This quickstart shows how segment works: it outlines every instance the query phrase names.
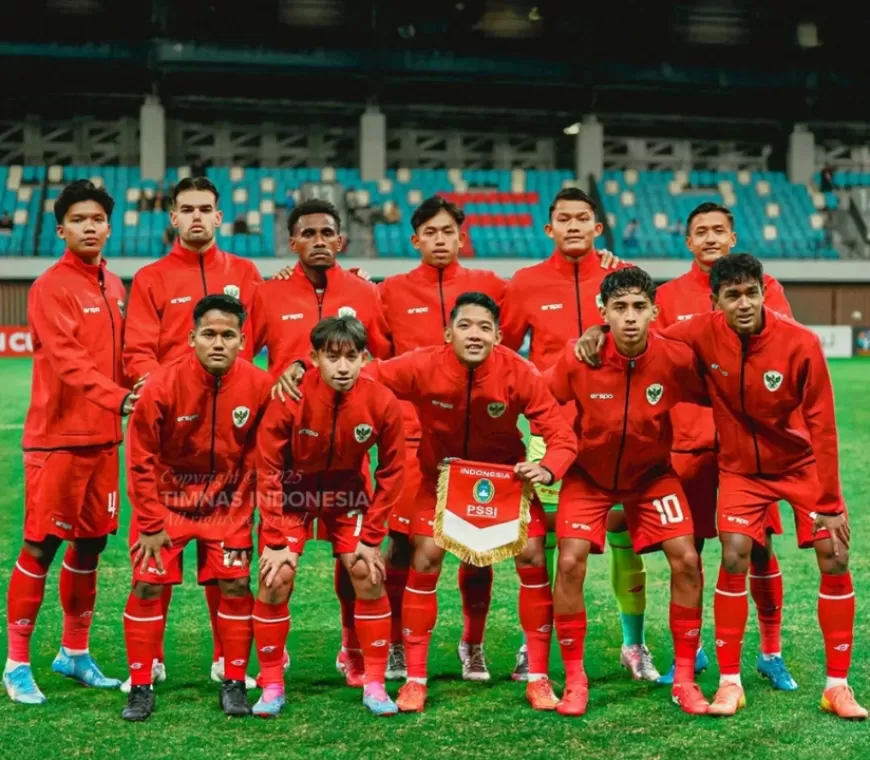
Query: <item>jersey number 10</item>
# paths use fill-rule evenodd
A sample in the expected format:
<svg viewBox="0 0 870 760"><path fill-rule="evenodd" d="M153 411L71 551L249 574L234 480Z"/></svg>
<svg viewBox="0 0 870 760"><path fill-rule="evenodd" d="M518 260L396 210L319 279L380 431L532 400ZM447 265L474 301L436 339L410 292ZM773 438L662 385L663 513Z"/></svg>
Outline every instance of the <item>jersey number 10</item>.
<svg viewBox="0 0 870 760"><path fill-rule="evenodd" d="M660 499L656 499L652 502L660 516L662 525L664 525L682 522L684 518L683 512L678 498L675 494L671 494Z"/></svg>

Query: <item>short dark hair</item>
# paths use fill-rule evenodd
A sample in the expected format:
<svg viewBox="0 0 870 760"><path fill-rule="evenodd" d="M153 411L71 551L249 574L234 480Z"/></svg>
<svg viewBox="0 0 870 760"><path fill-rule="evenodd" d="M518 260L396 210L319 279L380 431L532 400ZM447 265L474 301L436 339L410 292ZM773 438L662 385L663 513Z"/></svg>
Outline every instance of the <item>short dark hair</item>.
<svg viewBox="0 0 870 760"><path fill-rule="evenodd" d="M598 213L598 209L596 204L589 194L577 187L566 187L559 191L554 198L549 208L548 218L551 218L559 201L579 201L588 204L597 219Z"/></svg>
<svg viewBox="0 0 870 760"><path fill-rule="evenodd" d="M88 201L94 201L102 207L110 219L114 209L115 203L110 194L103 187L98 187L89 180L79 180L73 182L65 187L55 202L54 209L56 220L58 225L62 224L65 216L71 206L77 203Z"/></svg>
<svg viewBox="0 0 870 760"><path fill-rule="evenodd" d="M629 267L609 273L603 280L600 287L601 302L606 305L610 299L625 295L636 289L649 298L651 302L655 304L656 290L656 285L648 273L639 267Z"/></svg>
<svg viewBox="0 0 870 760"><path fill-rule="evenodd" d="M239 299L229 295L223 294L212 294L204 297L199 300L194 307L193 316L194 325L198 327L203 316L211 310L215 310L225 313L234 315L238 317L240 329L244 324L247 317L246 309Z"/></svg>
<svg viewBox="0 0 870 760"><path fill-rule="evenodd" d="M719 259L713 264L710 274L710 286L713 293L718 294L722 285L745 283L754 280L763 286L763 267L760 261L749 253L732 253Z"/></svg>
<svg viewBox="0 0 870 760"><path fill-rule="evenodd" d="M722 213L728 220L729 225L732 230L734 229L734 219L733 214L730 209L716 202L706 202L699 205L691 211L687 219L686 228L687 236L691 230L692 223L695 217L702 214L713 213Z"/></svg>
<svg viewBox="0 0 870 760"><path fill-rule="evenodd" d="M215 206L219 204L220 197L219 193L215 185L206 176L199 176L195 177L187 177L182 179L173 186L171 194L173 206L177 206L177 198L181 193L194 190L211 192L215 198Z"/></svg>
<svg viewBox="0 0 870 760"><path fill-rule="evenodd" d="M460 207L439 195L434 195L424 200L414 211L411 218L411 226L414 231L433 218L443 210L450 215L456 223L457 227L461 227L465 220L465 213Z"/></svg>
<svg viewBox="0 0 870 760"><path fill-rule="evenodd" d="M332 217L335 223L336 229L339 233L341 228L341 221L339 212L335 205L325 199L311 198L295 206L289 215L287 223L288 231L292 237L295 226L301 217L306 215L317 214L324 214Z"/></svg>
<svg viewBox="0 0 870 760"><path fill-rule="evenodd" d="M478 306L487 310L492 314L494 322L498 324L500 316L500 310L496 302L489 296L484 293L471 291L473 292L465 292L459 295L450 313L450 321L452 323L457 318L460 308L464 306Z"/></svg>
<svg viewBox="0 0 870 760"><path fill-rule="evenodd" d="M347 315L345 316L334 316L321 319L312 330L310 334L311 344L315 352L332 348L340 350L348 345L361 352L367 348L367 332L362 322L354 317Z"/></svg>

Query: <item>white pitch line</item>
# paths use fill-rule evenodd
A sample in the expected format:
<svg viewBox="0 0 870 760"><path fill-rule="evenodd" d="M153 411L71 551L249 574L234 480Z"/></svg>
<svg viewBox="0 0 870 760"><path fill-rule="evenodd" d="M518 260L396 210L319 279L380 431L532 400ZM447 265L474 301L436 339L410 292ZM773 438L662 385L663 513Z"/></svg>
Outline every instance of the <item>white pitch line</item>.
<svg viewBox="0 0 870 760"><path fill-rule="evenodd" d="M0 431L21 430L23 429L24 425L23 423L0 423Z"/></svg>

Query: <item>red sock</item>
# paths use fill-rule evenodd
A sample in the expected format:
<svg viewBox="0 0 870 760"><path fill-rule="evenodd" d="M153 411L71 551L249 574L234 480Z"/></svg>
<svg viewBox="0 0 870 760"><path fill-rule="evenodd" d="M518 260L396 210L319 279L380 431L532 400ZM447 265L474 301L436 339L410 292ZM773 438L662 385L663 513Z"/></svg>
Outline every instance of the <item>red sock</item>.
<svg viewBox="0 0 870 760"><path fill-rule="evenodd" d="M818 617L825 645L827 676L833 678L846 678L851 662L855 612L855 597L851 574L849 571L841 575L822 574L820 588L818 606Z"/></svg>
<svg viewBox="0 0 870 760"><path fill-rule="evenodd" d="M407 669L409 678L426 678L428 653L432 631L436 625L438 608L436 589L439 573L423 573L410 569L402 610L402 617L405 628L403 639L405 647Z"/></svg>
<svg viewBox="0 0 870 760"><path fill-rule="evenodd" d="M715 634L720 675L739 675L743 640L748 614L748 603L746 587L746 573L731 574L720 568L714 601Z"/></svg>
<svg viewBox="0 0 870 760"><path fill-rule="evenodd" d="M464 624L462 640L469 645L479 645L483 643L486 624L492 596L493 574L492 567L482 568L471 568L464 564L460 564L458 572L458 584L461 595Z"/></svg>
<svg viewBox="0 0 870 760"><path fill-rule="evenodd" d="M208 608L213 639L213 654L212 661L215 662L225 655L223 649L220 634L220 627L218 623L218 611L222 596L219 585L216 583L205 586L205 595Z"/></svg>
<svg viewBox="0 0 870 760"><path fill-rule="evenodd" d="M386 591L391 609L391 631L390 640L392 644L402 644L402 606L405 588L408 577L408 568L402 567L390 567L387 572L386 584Z"/></svg>
<svg viewBox="0 0 870 760"><path fill-rule="evenodd" d="M164 628L164 620L161 610L161 598L142 600L130 592L124 614L124 632L131 683L135 686L147 686L152 684L152 663L156 656Z"/></svg>
<svg viewBox="0 0 870 760"><path fill-rule="evenodd" d="M282 684L284 679L282 665L283 653L290 628L290 616L288 603L278 604L270 604L257 599L254 605L252 616L253 622L253 633L260 665L262 683L264 687L275 684Z"/></svg>
<svg viewBox="0 0 870 760"><path fill-rule="evenodd" d="M768 655L782 652L781 638L783 594L783 581L777 557L772 553L766 565L760 566L753 563L750 569L750 590L757 609L761 642L761 652Z"/></svg>
<svg viewBox="0 0 870 760"><path fill-rule="evenodd" d="M59 582L59 594L64 614L63 623L62 646L67 649L78 650L88 650L89 635L95 603L97 584L96 571L99 555L79 555L71 544L67 549L62 563Z"/></svg>
<svg viewBox="0 0 870 760"><path fill-rule="evenodd" d="M548 675L553 623L553 602L547 566L542 567L526 567L517 569L520 581L519 598L519 617L521 626L524 631L528 654L529 675Z"/></svg>
<svg viewBox="0 0 870 760"><path fill-rule="evenodd" d="M218 631L224 650L225 663L224 670L226 680L244 681L253 638L252 611L254 604L253 596L249 593L244 596L232 597L222 594L217 614L218 620Z"/></svg>
<svg viewBox="0 0 870 760"><path fill-rule="evenodd" d="M161 633L157 655L158 662L165 662L164 644L165 638L165 630L168 619L168 613L173 593L174 586L170 584L164 585L162 594L160 598L163 617L162 625L163 629Z"/></svg>
<svg viewBox="0 0 870 760"><path fill-rule="evenodd" d="M577 613L567 614L555 614L555 628L561 651L564 666L566 681L566 688L587 682L583 662L585 637L587 630L587 615L585 609Z"/></svg>
<svg viewBox="0 0 870 760"><path fill-rule="evenodd" d="M342 632L342 648L346 650L361 650L359 639L355 630L354 615L355 595L350 577L340 561L336 559L334 569L334 589L340 604Z"/></svg>
<svg viewBox="0 0 870 760"><path fill-rule="evenodd" d="M366 678L366 683L385 683L385 674L389 650L389 639L391 623L391 614L389 600L385 594L376 600L357 599L355 603L355 624L359 637L363 654Z"/></svg>
<svg viewBox="0 0 870 760"><path fill-rule="evenodd" d="M29 646L39 610L43 601L46 578L48 569L22 548L10 578L7 596L8 659L22 663L30 663Z"/></svg>
<svg viewBox="0 0 870 760"><path fill-rule="evenodd" d="M688 683L694 682L694 664L699 641L702 616L702 609L686 607L670 603L670 627L673 640L675 667L673 684Z"/></svg>

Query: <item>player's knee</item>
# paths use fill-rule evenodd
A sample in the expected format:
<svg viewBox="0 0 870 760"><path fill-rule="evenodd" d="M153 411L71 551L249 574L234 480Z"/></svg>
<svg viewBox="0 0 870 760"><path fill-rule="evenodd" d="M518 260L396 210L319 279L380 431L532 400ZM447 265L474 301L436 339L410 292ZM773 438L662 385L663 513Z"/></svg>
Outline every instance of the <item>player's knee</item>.
<svg viewBox="0 0 870 760"><path fill-rule="evenodd" d="M46 569L51 565L61 543L60 539L53 536L47 536L42 542L36 542L24 541L24 550L29 554Z"/></svg>
<svg viewBox="0 0 870 760"><path fill-rule="evenodd" d="M159 584L152 584L142 581L138 581L134 584L132 592L139 599L148 601L156 599L162 596L164 586Z"/></svg>
<svg viewBox="0 0 870 760"><path fill-rule="evenodd" d="M828 540L816 544L816 551L818 564L821 572L825 574L837 575L846 573L849 565L848 560L848 551L840 547L835 555L832 543Z"/></svg>
<svg viewBox="0 0 870 760"><path fill-rule="evenodd" d="M100 555L107 548L107 536L97 538L81 539L75 540L75 548L77 553L83 556L89 556L91 557Z"/></svg>
<svg viewBox="0 0 870 760"><path fill-rule="evenodd" d="M222 595L229 597L242 597L247 595L250 591L250 585L248 577L225 580L219 580L218 583Z"/></svg>
<svg viewBox="0 0 870 760"><path fill-rule="evenodd" d="M668 559L673 576L678 576L686 580L693 579L700 580L700 570L698 554L691 542L686 545L668 554Z"/></svg>
<svg viewBox="0 0 870 760"><path fill-rule="evenodd" d="M586 573L587 559L587 555L580 552L570 551L564 552L560 550L558 561L558 574L570 582L575 583L582 583Z"/></svg>
<svg viewBox="0 0 870 760"><path fill-rule="evenodd" d="M526 546L522 552L515 557L515 564L517 568L542 567L546 566L546 557L543 539L533 539L528 541Z"/></svg>
<svg viewBox="0 0 870 760"><path fill-rule="evenodd" d="M366 586L371 586L371 575L367 564L363 560L359 560L352 565L348 573L355 589Z"/></svg>
<svg viewBox="0 0 870 760"><path fill-rule="evenodd" d="M722 538L722 566L727 573L745 573L749 568L752 545L752 541L748 537L733 535L734 534Z"/></svg>

